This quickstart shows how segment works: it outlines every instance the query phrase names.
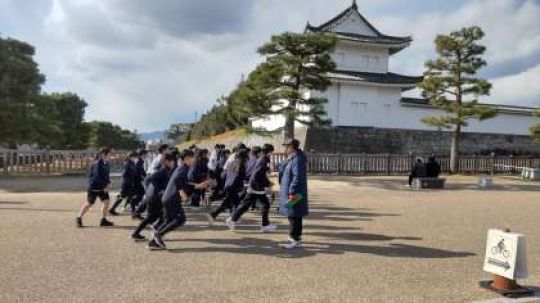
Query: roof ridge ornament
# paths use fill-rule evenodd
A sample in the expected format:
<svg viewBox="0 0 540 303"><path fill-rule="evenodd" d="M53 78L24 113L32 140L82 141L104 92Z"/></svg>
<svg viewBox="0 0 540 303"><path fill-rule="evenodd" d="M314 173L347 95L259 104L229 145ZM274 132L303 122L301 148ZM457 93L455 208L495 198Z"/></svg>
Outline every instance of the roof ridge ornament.
<svg viewBox="0 0 540 303"><path fill-rule="evenodd" d="M358 6L356 0L353 0L352 3L351 8L356 9L358 9Z"/></svg>

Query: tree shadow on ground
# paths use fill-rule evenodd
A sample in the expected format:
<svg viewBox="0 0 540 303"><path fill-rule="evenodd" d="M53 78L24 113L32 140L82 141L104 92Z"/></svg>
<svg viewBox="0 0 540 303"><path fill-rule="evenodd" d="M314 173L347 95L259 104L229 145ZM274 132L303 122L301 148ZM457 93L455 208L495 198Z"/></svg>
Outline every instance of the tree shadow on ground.
<svg viewBox="0 0 540 303"><path fill-rule="evenodd" d="M301 248L294 250L286 250L278 246L278 243L270 240L257 238L242 238L240 239L184 239L179 242L201 242L215 245L213 246L195 248L191 247L167 249L168 253L223 253L242 254L261 255L279 258L299 258L312 257L318 254L335 255L350 253L370 254L388 257L413 258L425 259L426 258L457 258L474 256L476 254L469 252L455 251L426 247L396 243L392 243L387 246L375 246L352 244L332 244L306 241Z"/></svg>
<svg viewBox="0 0 540 303"><path fill-rule="evenodd" d="M25 204L28 202L20 201L0 201L0 205L20 205Z"/></svg>

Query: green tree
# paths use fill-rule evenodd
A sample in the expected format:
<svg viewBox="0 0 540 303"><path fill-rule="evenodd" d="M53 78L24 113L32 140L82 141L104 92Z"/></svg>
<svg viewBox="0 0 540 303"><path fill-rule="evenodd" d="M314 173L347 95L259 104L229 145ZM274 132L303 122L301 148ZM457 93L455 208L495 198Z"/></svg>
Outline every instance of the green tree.
<svg viewBox="0 0 540 303"><path fill-rule="evenodd" d="M116 149L135 149L144 146L144 142L139 137L137 133L122 129L122 128L109 122L95 121L87 123L90 130L90 136L89 145L95 148L104 147L108 147Z"/></svg>
<svg viewBox="0 0 540 303"><path fill-rule="evenodd" d="M27 43L13 39L0 37L0 109L0 143L7 144L13 146L23 143L34 143L36 135L33 120L35 115L33 105L39 96L41 86L45 79L38 69L38 65L33 59L35 52L34 47Z"/></svg>
<svg viewBox="0 0 540 303"><path fill-rule="evenodd" d="M40 128L56 128L59 130L42 130L37 143L57 149L82 149L87 147L90 135L88 125L84 123L84 116L87 103L77 95L73 93L53 93L51 94L43 94L40 99L41 108L38 111L38 116L42 116L42 120L38 121ZM44 123L40 121L47 121Z"/></svg>
<svg viewBox="0 0 540 303"><path fill-rule="evenodd" d="M441 128L452 130L453 134L451 149L450 169L452 173L457 173L462 128L468 126L468 120L475 118L481 120L487 119L497 116L497 111L492 108L478 104L478 96L489 95L492 85L486 80L476 77L476 73L488 63L481 57L487 48L477 43L485 35L481 28L474 26L453 32L448 35L438 35L435 40L436 50L438 58L425 63L427 69L424 80L419 86L423 90L422 95L429 99L432 105L446 112L444 116L429 116L422 119L423 123Z"/></svg>
<svg viewBox="0 0 540 303"><path fill-rule="evenodd" d="M286 32L280 35L273 36L269 42L260 47L257 52L266 57L266 63L261 66L254 77L258 78L254 88L256 89L255 96L268 96L262 110L265 115L283 115L286 120L283 130L285 131L285 138L293 138L295 121L307 125L326 125L331 122L326 117L324 105L327 101L327 98L313 97L306 93L310 91L325 91L331 82L326 75L335 69L336 65L331 58L330 54L335 47L337 40L336 36L319 33L308 33L302 34Z"/></svg>

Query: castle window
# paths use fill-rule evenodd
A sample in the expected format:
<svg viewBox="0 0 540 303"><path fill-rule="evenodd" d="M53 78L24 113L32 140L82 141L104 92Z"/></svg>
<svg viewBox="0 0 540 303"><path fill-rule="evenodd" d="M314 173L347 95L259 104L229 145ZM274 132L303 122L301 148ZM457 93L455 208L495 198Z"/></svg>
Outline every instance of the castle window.
<svg viewBox="0 0 540 303"><path fill-rule="evenodd" d="M351 101L351 111L353 115L362 115L367 113L367 103L353 101L352 103Z"/></svg>

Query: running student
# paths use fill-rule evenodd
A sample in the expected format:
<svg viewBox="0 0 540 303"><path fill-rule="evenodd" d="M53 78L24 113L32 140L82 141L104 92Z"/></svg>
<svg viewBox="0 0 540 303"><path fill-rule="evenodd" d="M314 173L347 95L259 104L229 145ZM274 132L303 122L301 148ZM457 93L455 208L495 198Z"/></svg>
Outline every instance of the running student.
<svg viewBox="0 0 540 303"><path fill-rule="evenodd" d="M130 204L132 212L136 211L132 201L136 195L135 190L135 184L138 172L137 171L137 163L139 160L139 154L136 152L131 152L125 162L122 175L121 191L120 191L115 202L109 211L109 215L116 216L120 215L116 211L116 209L121 203L125 198L127 200L126 204Z"/></svg>
<svg viewBox="0 0 540 303"><path fill-rule="evenodd" d="M168 153L169 145L165 144L161 144L158 149L158 154L154 156L148 168L146 177L144 180L144 187L147 188L150 182L149 179L151 175L159 171L159 170L163 165L163 159L165 154ZM145 212L147 207L146 203L147 199L143 199L137 208L135 212L132 216L133 219L142 219L141 214Z"/></svg>
<svg viewBox="0 0 540 303"><path fill-rule="evenodd" d="M261 147L257 146L254 146L250 151L248 160L246 164L246 172L244 186L244 190L241 196L241 201L243 201L247 196L247 191L249 187L249 183L250 179L253 174L257 161L258 160L261 153ZM254 211L258 210L257 204L256 200L251 206L252 211Z"/></svg>
<svg viewBox="0 0 540 303"><path fill-rule="evenodd" d="M168 183L162 198L163 210L163 219L161 224L157 226L152 238L148 244L148 248L152 250L162 249L166 249L163 237L168 233L185 224L186 218L184 210L182 206L182 201L186 201L189 199L187 193L190 186L194 187L197 190L203 190L209 185L210 179L197 184L189 184L188 175L190 167L194 165L194 153L190 150L184 150L180 155L180 161L179 165L175 170Z"/></svg>
<svg viewBox="0 0 540 303"><path fill-rule="evenodd" d="M146 157L148 152L144 149L140 149L138 152L139 156L136 166L135 189L135 196L133 200L132 199L132 204L137 208L140 204L144 196L145 190L143 182L147 175L144 166Z"/></svg>
<svg viewBox="0 0 540 303"><path fill-rule="evenodd" d="M268 173L270 160L270 156L274 149L273 145L269 144L265 144L262 148L262 155L258 158L248 183L247 195L240 206L235 210L231 216L231 219L228 223L229 229L234 230L236 223L249 208L259 200L262 205L262 223L261 232L270 232L276 230L276 225L270 224L269 217L270 203L266 194L266 188L272 186L272 182L268 179Z"/></svg>
<svg viewBox="0 0 540 303"><path fill-rule="evenodd" d="M240 201L240 194L243 189L243 184L245 176L245 166L247 159L247 153L245 149L241 149L236 152L234 156L234 160L230 162L230 164L226 173L226 178L224 187L225 191L225 197L219 207L215 210L207 215L209 221L209 225L212 225L214 220L216 219L219 214L228 209L230 214L232 214L234 208L237 207ZM228 223L230 221L230 217L227 220Z"/></svg>
<svg viewBox="0 0 540 303"><path fill-rule="evenodd" d="M162 207L161 198L176 165L176 158L171 154L165 154L163 157L163 164L157 172L148 177L148 186L145 193L145 197L143 203L147 204L147 214L144 220L143 219L131 236L135 241L142 241L146 238L140 234L145 227L161 219L162 213Z"/></svg>
<svg viewBox="0 0 540 303"><path fill-rule="evenodd" d="M96 157L89 170L88 178L89 178L88 182L87 201L81 206L79 214L76 218L76 223L77 227L83 227L82 218L93 205L98 197L102 202L102 218L100 224L101 227L110 226L114 224L106 219L110 200L108 189L110 182L110 176L108 160L110 150L106 148L102 148L96 156Z"/></svg>

